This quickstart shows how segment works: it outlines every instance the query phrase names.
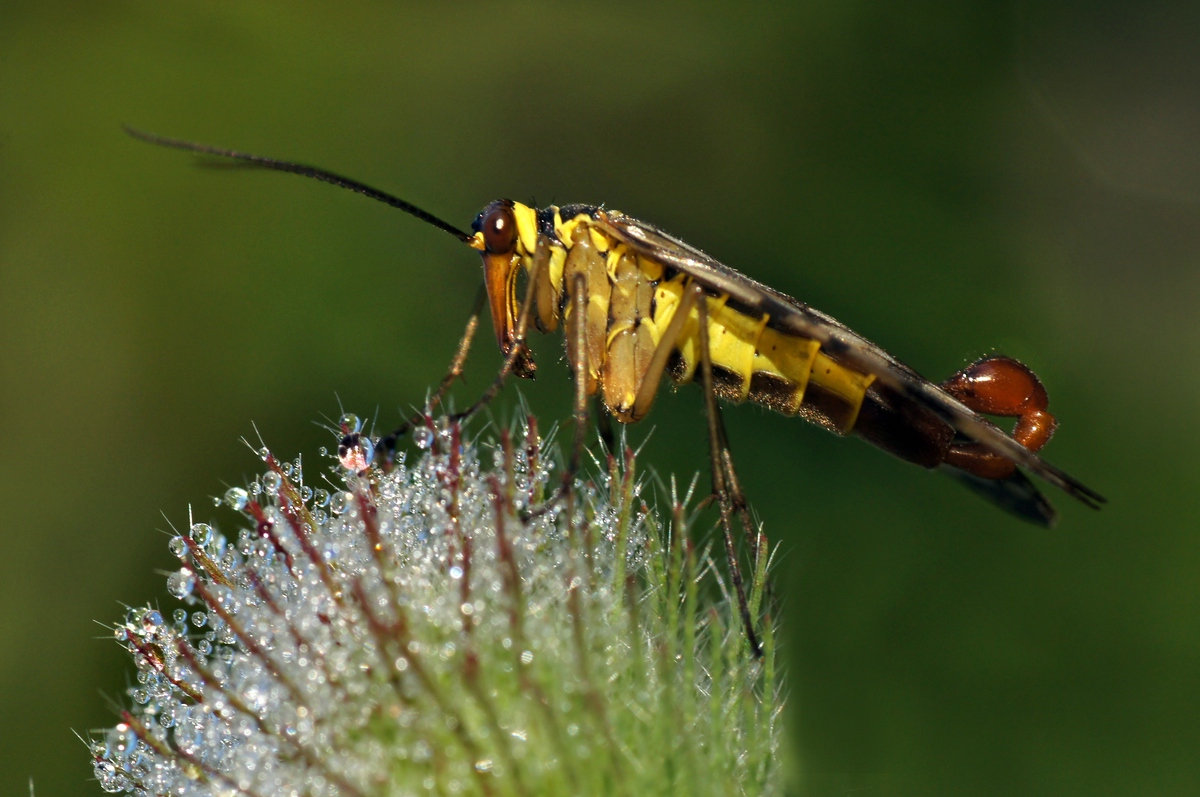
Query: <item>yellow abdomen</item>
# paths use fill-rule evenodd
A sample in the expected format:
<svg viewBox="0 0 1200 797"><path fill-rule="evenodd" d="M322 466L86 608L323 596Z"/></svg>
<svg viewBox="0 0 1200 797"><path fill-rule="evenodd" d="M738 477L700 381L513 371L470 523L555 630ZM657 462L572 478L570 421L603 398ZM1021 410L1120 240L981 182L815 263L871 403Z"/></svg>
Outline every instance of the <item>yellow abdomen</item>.
<svg viewBox="0 0 1200 797"><path fill-rule="evenodd" d="M821 352L818 341L786 334L769 327L769 317L756 318L728 305L727 295L707 297L708 335L716 390L721 397L736 402L749 400L787 415L800 415L840 433L846 433L853 429L864 395L875 378L846 367ZM675 348L679 354L671 369L671 376L679 383L692 381L699 361L698 312L694 307ZM682 297L686 275L681 274L657 285L653 321L661 331L670 323Z"/></svg>

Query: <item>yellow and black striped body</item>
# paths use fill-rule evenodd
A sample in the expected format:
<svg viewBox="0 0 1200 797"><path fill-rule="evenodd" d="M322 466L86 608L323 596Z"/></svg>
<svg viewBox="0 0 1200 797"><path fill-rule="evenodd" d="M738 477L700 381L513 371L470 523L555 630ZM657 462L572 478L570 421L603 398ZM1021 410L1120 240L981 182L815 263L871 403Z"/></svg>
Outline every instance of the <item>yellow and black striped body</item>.
<svg viewBox="0 0 1200 797"><path fill-rule="evenodd" d="M551 207L539 210L515 202L511 205L518 232L507 294L515 312L515 277L518 265L536 278L534 319L539 329L549 333L570 322L572 287L582 274L586 301L585 332L588 394L600 393L609 412L622 423L637 421L633 400L646 379L652 357L679 307L690 276L628 249L595 223L598 209L590 206ZM876 378L846 366L822 351L818 342L773 328L770 317L734 306L726 295L709 292L707 296L708 337L716 394L731 402L751 401L787 415L798 415L841 435L853 431L894 454L930 468L940 463L953 435L949 427L872 383ZM693 381L699 362L699 312L693 306L668 359L667 371L677 384ZM567 335L568 356L574 359L572 336Z"/></svg>
<svg viewBox="0 0 1200 797"><path fill-rule="evenodd" d="M1096 509L1105 498L1036 455L1057 427L1044 386L1028 366L1000 354L984 357L936 385L833 318L752 279L652 225L593 206L577 205L537 209L503 198L486 205L466 232L404 199L322 168L126 129L129 134L144 141L316 179L390 205L450 235L482 255L486 293L497 341L507 360L496 381L462 417L468 417L491 400L509 374L532 378L536 368L524 340L531 317L547 333L571 320L568 348L573 367L587 366L579 384L588 395L600 392L609 412L623 422L634 422L647 413L664 372L679 382L691 381L701 361L712 363L714 392L731 401L752 401L788 415L799 415L841 435L850 432L905 460L931 468L946 464L975 490L1007 510L1041 525L1053 525L1056 512L1017 467L1024 467ZM450 370L431 403L437 403L448 384L460 373L478 319L473 315ZM515 282L523 270L533 280L518 313ZM1017 418L1011 435L988 421L983 415ZM407 423L381 440L377 450L392 452ZM700 340L709 340L709 357L699 357ZM568 315L585 315L579 326Z"/></svg>

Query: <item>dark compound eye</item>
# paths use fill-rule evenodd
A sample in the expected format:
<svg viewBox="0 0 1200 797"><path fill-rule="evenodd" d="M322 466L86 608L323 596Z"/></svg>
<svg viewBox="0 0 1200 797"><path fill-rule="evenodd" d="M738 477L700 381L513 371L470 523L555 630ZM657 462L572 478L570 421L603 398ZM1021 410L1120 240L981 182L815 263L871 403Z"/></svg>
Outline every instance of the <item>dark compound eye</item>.
<svg viewBox="0 0 1200 797"><path fill-rule="evenodd" d="M487 251L494 254L511 252L515 244L517 234L516 223L511 208L503 205L496 205L484 215L482 226L484 241Z"/></svg>

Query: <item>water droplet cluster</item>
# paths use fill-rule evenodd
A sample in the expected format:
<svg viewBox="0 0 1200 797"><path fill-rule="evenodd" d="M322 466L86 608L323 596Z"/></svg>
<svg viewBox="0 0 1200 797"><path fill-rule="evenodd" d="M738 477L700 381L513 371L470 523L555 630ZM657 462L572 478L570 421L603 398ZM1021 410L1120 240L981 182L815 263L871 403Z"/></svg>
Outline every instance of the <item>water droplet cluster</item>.
<svg viewBox="0 0 1200 797"><path fill-rule="evenodd" d="M764 620L765 657L752 658L736 616L707 575L712 566L687 543L686 510L672 497L672 521L664 524L645 505L631 454L548 504L558 480L533 426L502 434L496 445L466 442L458 425L443 423L418 441L418 456L377 464L358 441L346 448L345 436L361 434L356 418L345 416L343 444L329 460L326 487L306 487L299 461L280 464L265 447L260 454L268 467L249 487L226 490L217 517L169 540L182 566L167 577L168 592L182 603L167 618L152 608L132 609L113 631L138 669L130 706L116 727L91 741L95 775L104 792L158 795L363 797L429 794L764 794L781 790L779 699L771 624ZM238 528L231 540L219 529Z"/></svg>

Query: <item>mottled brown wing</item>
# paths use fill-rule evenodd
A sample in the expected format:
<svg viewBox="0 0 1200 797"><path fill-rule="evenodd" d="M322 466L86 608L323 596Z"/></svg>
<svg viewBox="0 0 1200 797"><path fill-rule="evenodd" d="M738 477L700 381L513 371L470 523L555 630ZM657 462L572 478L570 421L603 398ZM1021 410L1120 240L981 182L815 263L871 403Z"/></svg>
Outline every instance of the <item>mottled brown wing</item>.
<svg viewBox="0 0 1200 797"><path fill-rule="evenodd" d="M620 213L599 211L596 222L602 229L634 250L667 266L686 273L707 289L729 295L733 300L752 311L769 314L772 326L786 332L818 341L825 352L852 367L875 376L879 381L938 415L960 434L1011 460L1093 508L1106 501L1103 497L1023 446L998 427L963 404L876 345L834 319L719 262L697 249L651 225Z"/></svg>

